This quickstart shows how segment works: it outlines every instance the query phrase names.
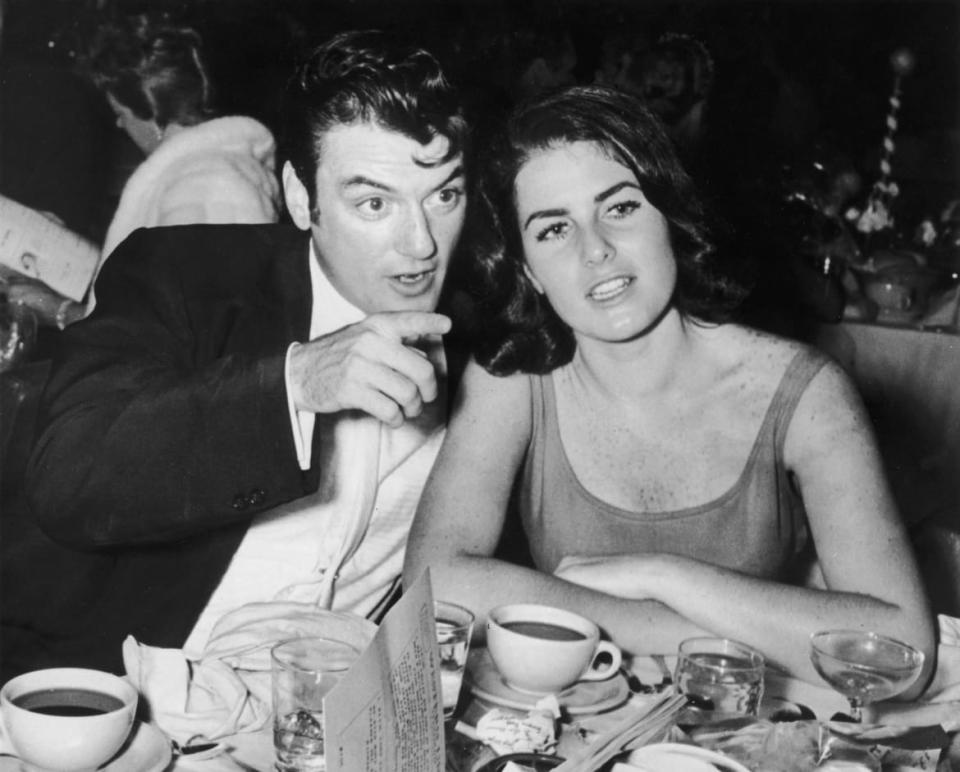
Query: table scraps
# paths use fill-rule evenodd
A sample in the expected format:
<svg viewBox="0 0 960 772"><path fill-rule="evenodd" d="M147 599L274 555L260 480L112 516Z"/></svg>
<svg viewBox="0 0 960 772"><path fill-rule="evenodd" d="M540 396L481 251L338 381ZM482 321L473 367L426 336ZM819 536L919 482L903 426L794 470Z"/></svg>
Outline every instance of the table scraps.
<svg viewBox="0 0 960 772"><path fill-rule="evenodd" d="M478 721L475 729L461 722L456 725L457 730L482 742L490 747L499 755L522 752L531 752L545 754L554 753L557 741L556 724L560 717L560 708L556 696L548 695L537 702L526 715L520 715L513 711L494 708L485 713Z"/></svg>
<svg viewBox="0 0 960 772"><path fill-rule="evenodd" d="M940 726L922 727L877 726L839 722L797 721L782 723L758 720L745 726L726 729L721 725L705 725L691 731L691 738L700 746L719 751L751 768L761 768L767 772L804 772L843 754L850 747L865 749L876 762L886 768L894 767L933 772L937 767L942 750L949 744L950 737Z"/></svg>

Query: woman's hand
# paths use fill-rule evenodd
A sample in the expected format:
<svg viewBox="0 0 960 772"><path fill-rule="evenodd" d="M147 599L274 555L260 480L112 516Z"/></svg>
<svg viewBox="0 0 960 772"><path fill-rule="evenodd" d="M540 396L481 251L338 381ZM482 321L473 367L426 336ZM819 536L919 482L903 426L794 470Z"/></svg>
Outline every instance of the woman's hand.
<svg viewBox="0 0 960 772"><path fill-rule="evenodd" d="M623 554L608 556L591 556L573 555L565 556L560 562L554 572L555 576L571 583L617 597L636 600L653 599L650 590L650 574L651 556L644 554Z"/></svg>

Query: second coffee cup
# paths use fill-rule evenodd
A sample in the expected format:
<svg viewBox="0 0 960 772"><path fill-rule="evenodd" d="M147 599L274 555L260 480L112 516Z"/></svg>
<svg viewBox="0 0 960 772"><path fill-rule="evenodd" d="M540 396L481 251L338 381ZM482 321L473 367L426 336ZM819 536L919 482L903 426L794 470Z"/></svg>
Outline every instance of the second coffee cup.
<svg viewBox="0 0 960 772"><path fill-rule="evenodd" d="M613 643L600 640L600 631L594 623L578 614L554 607L537 604L508 604L489 611L486 626L486 642L491 658L507 685L519 691L538 694L557 693L580 681L604 680L616 675L621 664L621 652ZM598 661L604 653L610 662Z"/></svg>

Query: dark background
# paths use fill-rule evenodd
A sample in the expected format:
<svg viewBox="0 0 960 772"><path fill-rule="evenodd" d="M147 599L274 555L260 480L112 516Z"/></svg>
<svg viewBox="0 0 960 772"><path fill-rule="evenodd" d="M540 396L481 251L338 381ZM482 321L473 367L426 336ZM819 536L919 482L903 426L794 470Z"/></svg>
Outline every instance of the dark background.
<svg viewBox="0 0 960 772"><path fill-rule="evenodd" d="M647 46L668 32L694 35L713 55L715 77L707 103L705 138L692 169L714 208L730 225L732 251L762 272L777 275L784 168L840 158L861 174L864 195L879 175L878 163L893 79L889 56L900 47L913 51L917 66L904 80L893 174L904 190L898 201L899 222L907 229L960 196L960 1L682 2L614 0L73 0L0 0L5 10L0 75L0 192L37 208L55 212L73 228L97 240L106 228L127 175L142 158L116 127L103 99L70 72L79 35L97 14L164 9L202 32L221 112L253 115L274 129L282 85L298 56L317 42L343 29L379 27L411 35L442 58L474 106L476 119L492 119L510 104L519 73L532 56L568 36L576 53L575 80L592 82L608 38L619 34ZM779 293L769 303L781 305Z"/></svg>
<svg viewBox="0 0 960 772"><path fill-rule="evenodd" d="M891 79L888 57L895 48L907 46L917 55L917 68L906 84L901 130L907 134L960 128L960 4L954 0L914 1L841 0L766 2L686 2L607 0L239 0L6 0L3 52L7 60L43 50L53 38L70 46L70 32L96 9L112 12L165 9L202 29L224 109L271 118L277 83L281 83L299 50L341 29L377 27L412 33L443 57L470 82L481 84L497 80L509 46L522 31L547 32L562 28L570 33L577 48L577 79L589 81L597 64L601 40L610 30L634 30L651 41L666 31L694 34L706 44L716 63L718 88L739 85L746 104L764 99L776 80L789 77L809 93L815 113L806 119L850 146L865 145L881 133Z"/></svg>

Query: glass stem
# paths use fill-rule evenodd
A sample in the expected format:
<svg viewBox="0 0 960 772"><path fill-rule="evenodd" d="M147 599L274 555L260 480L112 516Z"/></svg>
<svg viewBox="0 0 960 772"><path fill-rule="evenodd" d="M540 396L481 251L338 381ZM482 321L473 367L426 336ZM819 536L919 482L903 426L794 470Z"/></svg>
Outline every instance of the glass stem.
<svg viewBox="0 0 960 772"><path fill-rule="evenodd" d="M848 697L851 710L851 716L855 722L862 723L862 713L861 708L862 702L859 698L853 697Z"/></svg>

